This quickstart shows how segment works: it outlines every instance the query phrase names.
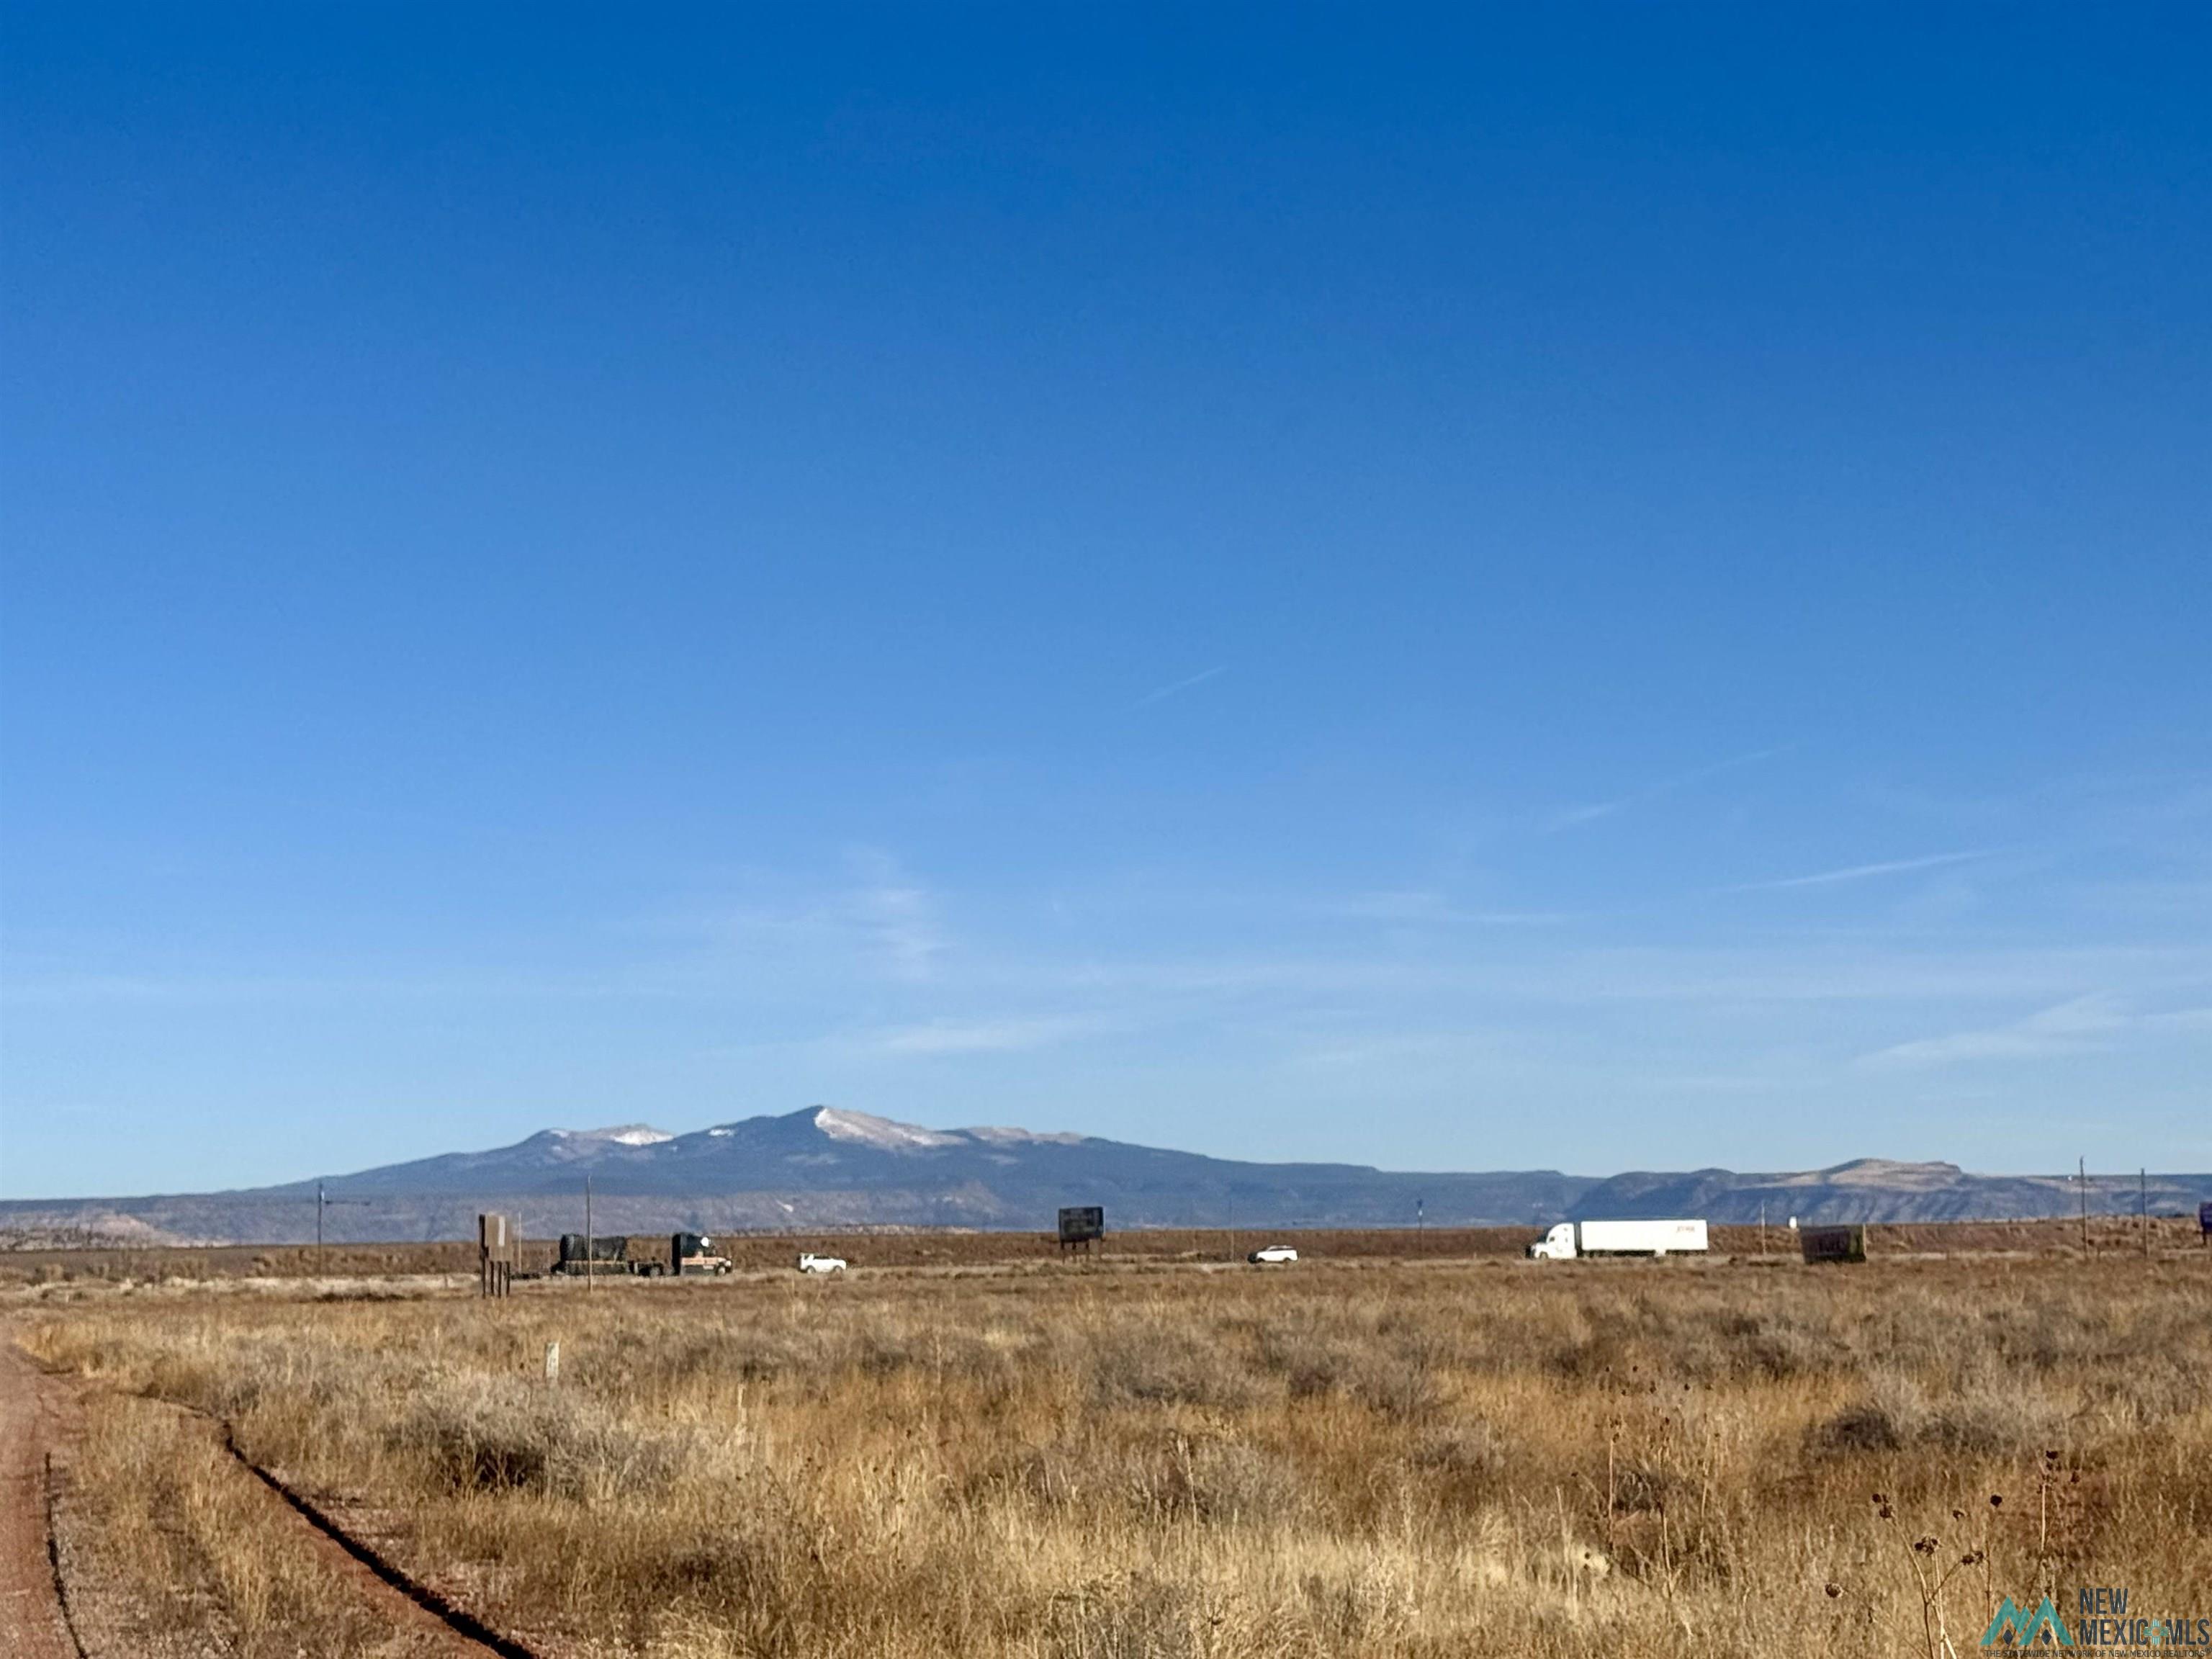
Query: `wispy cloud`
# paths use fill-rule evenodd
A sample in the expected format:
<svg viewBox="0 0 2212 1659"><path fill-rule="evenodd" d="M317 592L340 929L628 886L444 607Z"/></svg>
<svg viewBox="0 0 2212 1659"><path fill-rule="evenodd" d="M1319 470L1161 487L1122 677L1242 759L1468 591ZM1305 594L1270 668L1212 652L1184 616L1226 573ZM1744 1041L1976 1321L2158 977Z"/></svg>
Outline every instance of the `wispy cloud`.
<svg viewBox="0 0 2212 1659"><path fill-rule="evenodd" d="M1102 1021L1087 1017L975 1020L934 1020L884 1030L872 1034L868 1045L894 1054L921 1055L951 1055L1036 1050L1095 1034L1103 1028Z"/></svg>
<svg viewBox="0 0 2212 1659"><path fill-rule="evenodd" d="M1133 712L1172 697L1227 672L1227 665L1220 665L1205 670L1158 688L1141 696L1129 705L1127 712Z"/></svg>
<svg viewBox="0 0 2212 1659"><path fill-rule="evenodd" d="M1463 924L1480 926L1555 926L1574 920L1571 913L1552 910L1482 909L1461 907L1442 892L1420 890L1381 890L1318 903L1311 908L1320 915L1396 924Z"/></svg>
<svg viewBox="0 0 2212 1659"><path fill-rule="evenodd" d="M1796 877L1735 884L1721 890L1730 892L1782 890L1831 885L1898 874L1908 873L1988 859L2003 849L1986 848L1850 866Z"/></svg>
<svg viewBox="0 0 2212 1659"><path fill-rule="evenodd" d="M1728 773L1780 757L1790 751L1794 744L1781 744L1750 751L1654 782L1612 799L1563 809L1549 817L1544 826L1547 832L1555 833L1608 817L1628 809Z"/></svg>
<svg viewBox="0 0 2212 1659"><path fill-rule="evenodd" d="M907 876L896 860L878 851L865 850L853 854L864 884L848 897L848 912L869 941L873 952L896 978L919 981L930 978L946 946L937 923L936 907L928 891Z"/></svg>
<svg viewBox="0 0 2212 1659"><path fill-rule="evenodd" d="M2130 1037L2212 1029L2212 1008L2189 1008L2154 1012L2134 1012L2121 998L2098 993L2048 1007L2014 1022L1897 1044L1863 1057L1863 1063L1889 1067L1922 1067L1981 1060L2034 1060L2108 1048Z"/></svg>

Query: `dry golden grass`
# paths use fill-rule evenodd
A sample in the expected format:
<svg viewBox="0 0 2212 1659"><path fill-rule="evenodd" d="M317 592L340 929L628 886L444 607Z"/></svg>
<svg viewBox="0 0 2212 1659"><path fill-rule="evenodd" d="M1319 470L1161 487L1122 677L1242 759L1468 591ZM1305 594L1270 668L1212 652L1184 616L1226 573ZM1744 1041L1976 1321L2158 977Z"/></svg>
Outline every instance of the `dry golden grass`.
<svg viewBox="0 0 2212 1659"><path fill-rule="evenodd" d="M384 1516L397 1555L489 1618L560 1653L677 1656L1136 1656L1914 1654L1975 1650L1997 1598L2125 1584L2138 1607L2212 1617L2212 1266L2170 1262L1879 1263L1856 1269L1682 1264L1307 1265L1285 1273L1171 1269L854 1277L846 1281L535 1287L506 1304L209 1299L46 1309L30 1339L51 1361L227 1418L254 1457ZM84 1473L118 1539L165 1501L160 1479L88 1455ZM559 1340L561 1382L543 1382L543 1344ZM157 1576L185 1569L149 1548Z"/></svg>
<svg viewBox="0 0 2212 1659"><path fill-rule="evenodd" d="M380 1600L337 1572L292 1517L223 1451L211 1425L156 1401L95 1395L86 1411L82 1440L73 1448L63 1536L76 1622L93 1653L157 1656L240 1655L268 1659L403 1659L433 1650L419 1624L395 1630Z"/></svg>

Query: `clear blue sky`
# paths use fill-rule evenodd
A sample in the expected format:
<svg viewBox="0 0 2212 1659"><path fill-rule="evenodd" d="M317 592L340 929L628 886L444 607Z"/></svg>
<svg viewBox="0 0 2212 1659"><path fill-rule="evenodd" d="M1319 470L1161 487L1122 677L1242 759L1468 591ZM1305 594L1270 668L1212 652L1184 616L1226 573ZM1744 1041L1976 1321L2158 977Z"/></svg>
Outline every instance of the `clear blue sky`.
<svg viewBox="0 0 2212 1659"><path fill-rule="evenodd" d="M1014 1121L1230 1154L1449 1168L1800 1167L1876 1154L1998 1169L2212 1167L2212 27L2203 8L894 9L40 8L6 7L0 624L0 1193L23 1195L242 1185L633 1118L678 1130L823 1101L937 1125Z"/></svg>

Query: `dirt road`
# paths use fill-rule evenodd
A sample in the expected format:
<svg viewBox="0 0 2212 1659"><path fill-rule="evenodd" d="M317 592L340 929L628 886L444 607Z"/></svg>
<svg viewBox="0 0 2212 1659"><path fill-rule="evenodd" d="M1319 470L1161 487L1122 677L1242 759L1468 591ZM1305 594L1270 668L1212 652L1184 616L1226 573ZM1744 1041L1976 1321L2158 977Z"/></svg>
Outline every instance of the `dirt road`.
<svg viewBox="0 0 2212 1659"><path fill-rule="evenodd" d="M46 1456L61 1441L67 1406L61 1386L49 1379L15 1346L12 1333L0 1325L0 1651L23 1659L76 1659L78 1651L64 1621L52 1560L49 1552Z"/></svg>
<svg viewBox="0 0 2212 1659"><path fill-rule="evenodd" d="M0 1655L8 1659L76 1659L140 1650L144 1616L129 1584L70 1584L66 1610L51 1537L48 1456L55 1457L65 1488L69 1450L79 1437L82 1407L69 1380L46 1374L15 1344L13 1332L0 1321ZM537 1659L530 1649L488 1628L389 1565L374 1550L259 1468L240 1459L234 1477L259 1490L267 1504L296 1525L295 1547L313 1557L326 1576L331 1595L374 1610L385 1638L373 1649L379 1659L450 1659L491 1653L507 1659ZM184 1431L228 1440L220 1424L176 1407L154 1407L173 1411Z"/></svg>

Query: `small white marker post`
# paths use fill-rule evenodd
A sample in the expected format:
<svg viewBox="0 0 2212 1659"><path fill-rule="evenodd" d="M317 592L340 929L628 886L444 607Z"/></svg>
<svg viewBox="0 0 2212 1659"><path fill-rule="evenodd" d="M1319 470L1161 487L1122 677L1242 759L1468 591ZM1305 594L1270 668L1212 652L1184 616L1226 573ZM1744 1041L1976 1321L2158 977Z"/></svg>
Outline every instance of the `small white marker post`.
<svg viewBox="0 0 2212 1659"><path fill-rule="evenodd" d="M544 1354L544 1372L545 1382L551 1384L558 1382L560 1358L560 1346L558 1340L550 1340L545 1344Z"/></svg>

